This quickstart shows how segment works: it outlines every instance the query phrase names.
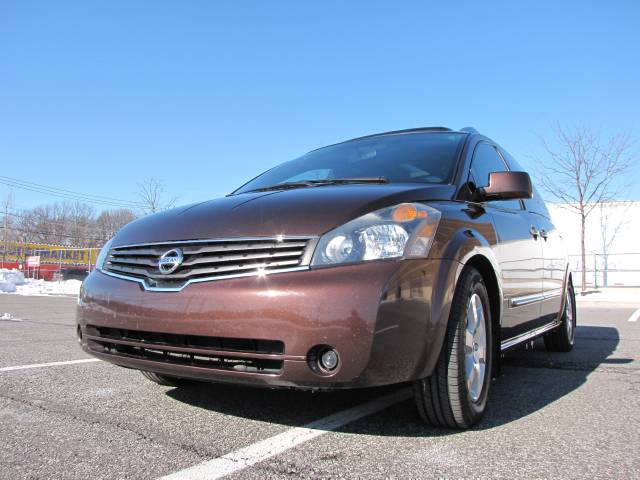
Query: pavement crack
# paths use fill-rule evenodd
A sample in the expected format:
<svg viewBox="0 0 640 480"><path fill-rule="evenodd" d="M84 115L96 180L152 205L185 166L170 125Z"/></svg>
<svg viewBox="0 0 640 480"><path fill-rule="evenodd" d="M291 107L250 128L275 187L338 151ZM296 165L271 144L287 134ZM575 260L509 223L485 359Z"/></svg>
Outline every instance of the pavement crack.
<svg viewBox="0 0 640 480"><path fill-rule="evenodd" d="M84 415L78 415L63 409L48 408L40 403L27 398L14 396L0 393L1 398L32 407L48 414L53 413L74 421L88 425L107 425L132 434L140 441L145 441L151 443L155 443L163 446L176 448L192 454L203 460L207 460L211 458L211 452L203 452L194 446L165 440L156 436L146 434L141 432L122 422L113 422L96 415L97 418L90 418Z"/></svg>

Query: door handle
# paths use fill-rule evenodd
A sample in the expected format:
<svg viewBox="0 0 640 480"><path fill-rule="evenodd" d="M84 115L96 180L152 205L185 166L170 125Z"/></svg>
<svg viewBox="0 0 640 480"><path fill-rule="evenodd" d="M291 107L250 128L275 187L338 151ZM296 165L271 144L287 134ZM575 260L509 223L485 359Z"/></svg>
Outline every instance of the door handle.
<svg viewBox="0 0 640 480"><path fill-rule="evenodd" d="M533 225L531 225L530 229L530 233L533 237L536 240L540 233L537 228Z"/></svg>
<svg viewBox="0 0 640 480"><path fill-rule="evenodd" d="M540 235L546 242L548 235L545 229L541 229L540 231Z"/></svg>

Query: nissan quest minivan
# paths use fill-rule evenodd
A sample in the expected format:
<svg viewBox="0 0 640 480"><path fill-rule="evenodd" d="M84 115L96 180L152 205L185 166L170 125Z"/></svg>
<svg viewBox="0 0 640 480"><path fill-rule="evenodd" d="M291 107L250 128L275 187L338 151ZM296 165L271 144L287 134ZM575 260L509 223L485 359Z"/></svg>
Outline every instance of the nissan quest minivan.
<svg viewBox="0 0 640 480"><path fill-rule="evenodd" d="M77 304L78 337L85 351L103 360L141 371L148 378L163 385L177 386L187 380L229 382L254 386L329 389L367 387L412 381L420 417L434 426L466 429L478 421L485 410L492 377L497 375L501 352L542 335L550 351L570 351L575 339L576 313L573 285L562 241L528 175L502 147L472 129L420 128L372 135L321 148L268 170L227 196L147 216L125 226L102 249L95 269L84 281Z"/></svg>

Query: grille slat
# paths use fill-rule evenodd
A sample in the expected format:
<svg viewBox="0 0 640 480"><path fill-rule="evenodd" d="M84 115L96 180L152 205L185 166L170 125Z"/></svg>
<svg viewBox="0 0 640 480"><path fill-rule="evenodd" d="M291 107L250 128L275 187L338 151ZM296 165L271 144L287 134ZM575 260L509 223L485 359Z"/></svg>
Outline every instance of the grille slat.
<svg viewBox="0 0 640 480"><path fill-rule="evenodd" d="M137 257L130 257L124 258L116 257L110 259L110 263L121 263L129 265L140 265L152 267L157 267L158 261L151 258Z"/></svg>
<svg viewBox="0 0 640 480"><path fill-rule="evenodd" d="M297 248L305 247L308 241L287 241L283 240L282 242L275 241L262 243L258 242L235 244L232 243L227 245L219 246L190 246L184 248L184 253L189 255L194 254L239 251L246 251L264 249L274 249Z"/></svg>
<svg viewBox="0 0 640 480"><path fill-rule="evenodd" d="M112 249L110 252L111 255L116 256L160 256L167 250L166 247L138 247L134 249Z"/></svg>
<svg viewBox="0 0 640 480"><path fill-rule="evenodd" d="M144 280L145 287L179 289L192 280L214 280L218 277L230 278L236 275L240 276L265 274L277 270L306 266L308 262L303 263L311 238L296 238L270 238L246 240L232 239L204 241L200 240L147 245L132 245L114 248L110 250L105 267L105 271L138 280ZM158 263L162 255L175 248L182 251L183 259L179 266L169 273L162 273L158 267Z"/></svg>
<svg viewBox="0 0 640 480"><path fill-rule="evenodd" d="M298 258L302 255L303 251L301 250L293 250L291 251L281 251L269 253L247 254L240 254L219 256L209 256L203 255L194 257L184 261L182 265L187 266L201 264L220 263L234 261L276 258L292 256Z"/></svg>

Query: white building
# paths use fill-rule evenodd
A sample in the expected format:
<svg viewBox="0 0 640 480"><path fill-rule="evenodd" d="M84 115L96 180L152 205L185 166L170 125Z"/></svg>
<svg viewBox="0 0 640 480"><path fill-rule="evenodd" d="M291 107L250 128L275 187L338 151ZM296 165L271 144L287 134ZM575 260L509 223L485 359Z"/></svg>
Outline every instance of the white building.
<svg viewBox="0 0 640 480"><path fill-rule="evenodd" d="M585 239L587 283L593 286L640 286L640 201L621 201L607 203L594 208L587 218ZM574 273L574 282L578 284L581 269L580 254L580 215L566 205L547 203L548 208L555 224L564 239L570 258L571 268Z"/></svg>

